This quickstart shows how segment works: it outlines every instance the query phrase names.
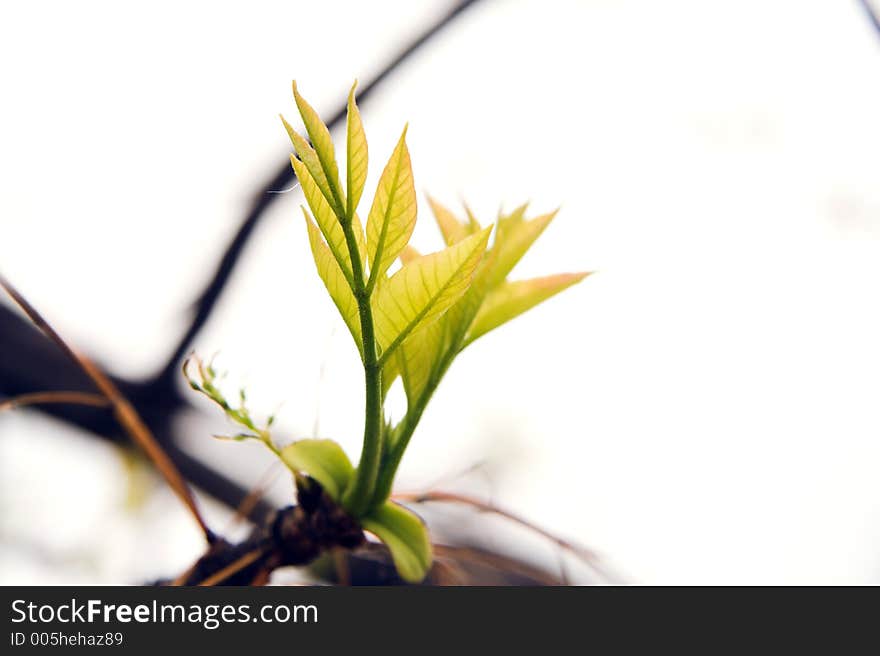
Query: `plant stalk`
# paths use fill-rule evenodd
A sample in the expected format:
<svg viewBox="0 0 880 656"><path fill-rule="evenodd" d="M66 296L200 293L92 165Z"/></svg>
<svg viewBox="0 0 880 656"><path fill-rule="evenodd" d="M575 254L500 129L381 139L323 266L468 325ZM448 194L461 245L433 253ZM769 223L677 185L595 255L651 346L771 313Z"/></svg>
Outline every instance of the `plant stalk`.
<svg viewBox="0 0 880 656"><path fill-rule="evenodd" d="M401 432L396 438L382 463L381 474L377 482L370 507L374 508L387 501L391 494L394 479L403 455L427 405L458 351L457 347L450 349L432 381L427 385L418 401L412 408L407 410Z"/></svg>
<svg viewBox="0 0 880 656"><path fill-rule="evenodd" d="M352 226L351 219L341 222L350 255L355 286L354 293L358 306L363 348L363 360L365 376L365 419L362 451L354 482L344 495L343 504L347 511L356 517L363 515L369 508L378 476L382 447L382 400L381 369L378 362L375 333L369 294L364 283L363 266Z"/></svg>

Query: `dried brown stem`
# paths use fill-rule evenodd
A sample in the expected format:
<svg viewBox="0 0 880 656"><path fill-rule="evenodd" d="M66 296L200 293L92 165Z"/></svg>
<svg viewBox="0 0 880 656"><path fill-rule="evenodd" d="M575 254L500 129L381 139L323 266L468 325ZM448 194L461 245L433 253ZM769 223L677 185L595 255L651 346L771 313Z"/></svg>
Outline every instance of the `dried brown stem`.
<svg viewBox="0 0 880 656"><path fill-rule="evenodd" d="M245 554L235 561L202 581L197 585L200 587L209 587L221 583L240 571L244 569L255 562L265 554L264 549L259 548Z"/></svg>
<svg viewBox="0 0 880 656"><path fill-rule="evenodd" d="M253 510L261 501L266 491L275 481L279 474L279 462L275 461L265 472L261 477L257 484L247 495L237 507L233 516L223 533L227 534L240 522L250 517Z"/></svg>
<svg viewBox="0 0 880 656"><path fill-rule="evenodd" d="M495 514L521 526L543 537L576 556L592 567L597 568L598 556L590 550L559 537L526 519L509 511L502 509L495 505L470 496L457 493L440 491L429 491L418 493L396 493L391 496L396 500L418 504L434 502L445 503L456 503L471 507L479 511Z"/></svg>
<svg viewBox="0 0 880 656"><path fill-rule="evenodd" d="M110 405L108 399L102 395L75 391L48 391L23 394L5 400L0 403L0 412L26 406L59 403L105 407Z"/></svg>

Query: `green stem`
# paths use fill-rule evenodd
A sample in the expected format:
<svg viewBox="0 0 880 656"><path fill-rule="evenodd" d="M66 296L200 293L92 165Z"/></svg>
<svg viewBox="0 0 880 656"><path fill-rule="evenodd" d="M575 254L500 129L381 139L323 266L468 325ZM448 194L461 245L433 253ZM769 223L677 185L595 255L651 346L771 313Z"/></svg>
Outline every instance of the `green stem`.
<svg viewBox="0 0 880 656"><path fill-rule="evenodd" d="M381 450L382 411L381 396L381 370L378 365L370 310L361 308L360 313L364 346L364 365L366 393L364 434L362 451L354 483L346 492L343 501L347 510L355 516L361 516L368 508L374 491L379 469Z"/></svg>
<svg viewBox="0 0 880 656"><path fill-rule="evenodd" d="M375 488L371 508L377 507L386 501L390 496L395 476L405 451L427 405L458 351L455 347L448 351L443 361L430 382L426 386L421 396L413 407L407 411L400 432L395 436L395 440L383 459L380 476Z"/></svg>
<svg viewBox="0 0 880 656"><path fill-rule="evenodd" d="M354 516L360 516L369 508L378 476L382 446L382 400L381 367L379 366L370 298L364 283L363 268L351 220L341 222L351 258L355 289L353 290L358 306L363 346L363 358L366 392L364 433L362 451L354 482L344 495L343 505Z"/></svg>
<svg viewBox="0 0 880 656"><path fill-rule="evenodd" d="M413 415L407 413L402 430L382 463L381 473L377 482L373 496L371 507L378 507L390 497L393 482L404 452L418 423L425 406L426 402L415 409Z"/></svg>

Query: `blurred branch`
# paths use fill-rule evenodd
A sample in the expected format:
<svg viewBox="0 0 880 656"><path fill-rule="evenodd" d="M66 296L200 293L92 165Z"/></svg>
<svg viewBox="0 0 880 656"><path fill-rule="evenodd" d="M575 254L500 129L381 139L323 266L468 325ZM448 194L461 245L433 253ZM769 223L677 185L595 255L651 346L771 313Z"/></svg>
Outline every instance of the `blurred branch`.
<svg viewBox="0 0 880 656"><path fill-rule="evenodd" d="M435 503L447 503L460 504L471 508L477 511L497 515L534 533L555 544L562 549L574 555L590 567L605 581L609 581L614 578L602 569L598 556L593 552L579 545L558 536L530 521L522 517L488 502L483 501L471 496L457 493L435 490L426 492L406 493L397 493L392 495L393 499L414 504Z"/></svg>
<svg viewBox="0 0 880 656"><path fill-rule="evenodd" d="M878 37L880 37L880 16L873 6L870 0L858 0L859 4L861 5L874 28L877 33Z"/></svg>
<svg viewBox="0 0 880 656"><path fill-rule="evenodd" d="M195 303L195 316L165 365L156 378L163 381L174 380L178 373L178 364L188 351L193 340L206 323L227 283L234 268L261 218L278 197L277 190L289 187L296 182L296 176L289 163L289 158L284 156L280 167L255 195L252 207L225 251L212 278ZM358 91L358 103L366 102L377 87L419 49L469 7L479 0L464 0L455 4L452 9L408 44L371 80ZM342 101L326 125L332 130L342 122L346 115L346 100Z"/></svg>
<svg viewBox="0 0 880 656"><path fill-rule="evenodd" d="M87 390L91 388L89 381L79 369L68 365L67 358L33 327L10 308L0 305L0 342L2 349L0 360L0 395L10 398L33 392ZM155 384L129 380L108 375L113 384L131 401L158 441L186 479L228 507L234 508L248 495L248 491L221 473L188 454L177 445L173 428L175 418L185 411L192 409L175 386L160 388ZM97 438L126 445L128 440L107 408L62 404L35 407L43 414L76 427ZM268 515L274 508L262 499L248 514L249 518L258 520Z"/></svg>
<svg viewBox="0 0 880 656"><path fill-rule="evenodd" d="M55 404L65 404L84 405L98 407L107 407L111 404L103 395L74 391L51 391L49 392L40 392L28 393L13 397L0 402L0 412L32 405Z"/></svg>
<svg viewBox="0 0 880 656"><path fill-rule="evenodd" d="M132 405L100 368L84 356L75 352L33 306L0 274L0 285L19 306L36 326L84 373L107 400L113 411L116 420L136 444L142 448L157 469L187 508L202 530L209 543L213 541L214 535L207 525L184 478L158 442Z"/></svg>

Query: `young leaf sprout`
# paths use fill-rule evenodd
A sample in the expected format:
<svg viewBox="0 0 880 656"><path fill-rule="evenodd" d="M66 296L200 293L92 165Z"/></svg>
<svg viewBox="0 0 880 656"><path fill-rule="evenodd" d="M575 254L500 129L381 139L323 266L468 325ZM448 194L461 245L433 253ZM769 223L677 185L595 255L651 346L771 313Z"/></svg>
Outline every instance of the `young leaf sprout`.
<svg viewBox="0 0 880 656"><path fill-rule="evenodd" d="M246 429L233 439L255 439L267 445L291 471L299 492L317 486L352 519L387 545L400 576L409 582L422 581L432 563L431 543L420 517L390 499L395 474L427 404L454 359L475 340L584 278L588 273L565 273L527 280L509 281L509 274L555 216L556 212L526 219L526 205L499 216L495 226L482 227L469 210L464 221L432 198L428 201L447 247L423 256L409 244L417 218L416 196L405 128L382 173L364 225L357 212L367 176L368 146L352 87L348 100L346 157L340 168L329 130L293 83L293 95L306 132L303 136L281 117L293 145L292 163L308 205L302 207L309 243L318 273L350 333L362 360L366 394L362 451L356 467L337 443L327 439L301 439L279 450L269 435L270 426L258 427L250 417L242 396L237 408L229 404L215 385L216 372L198 362L196 377L187 374L192 387L220 405L228 417ZM395 424L385 422L384 402L392 382L401 378L408 406L404 416ZM387 273L397 259L402 264L394 274ZM345 184L340 181L339 169L344 168Z"/></svg>

